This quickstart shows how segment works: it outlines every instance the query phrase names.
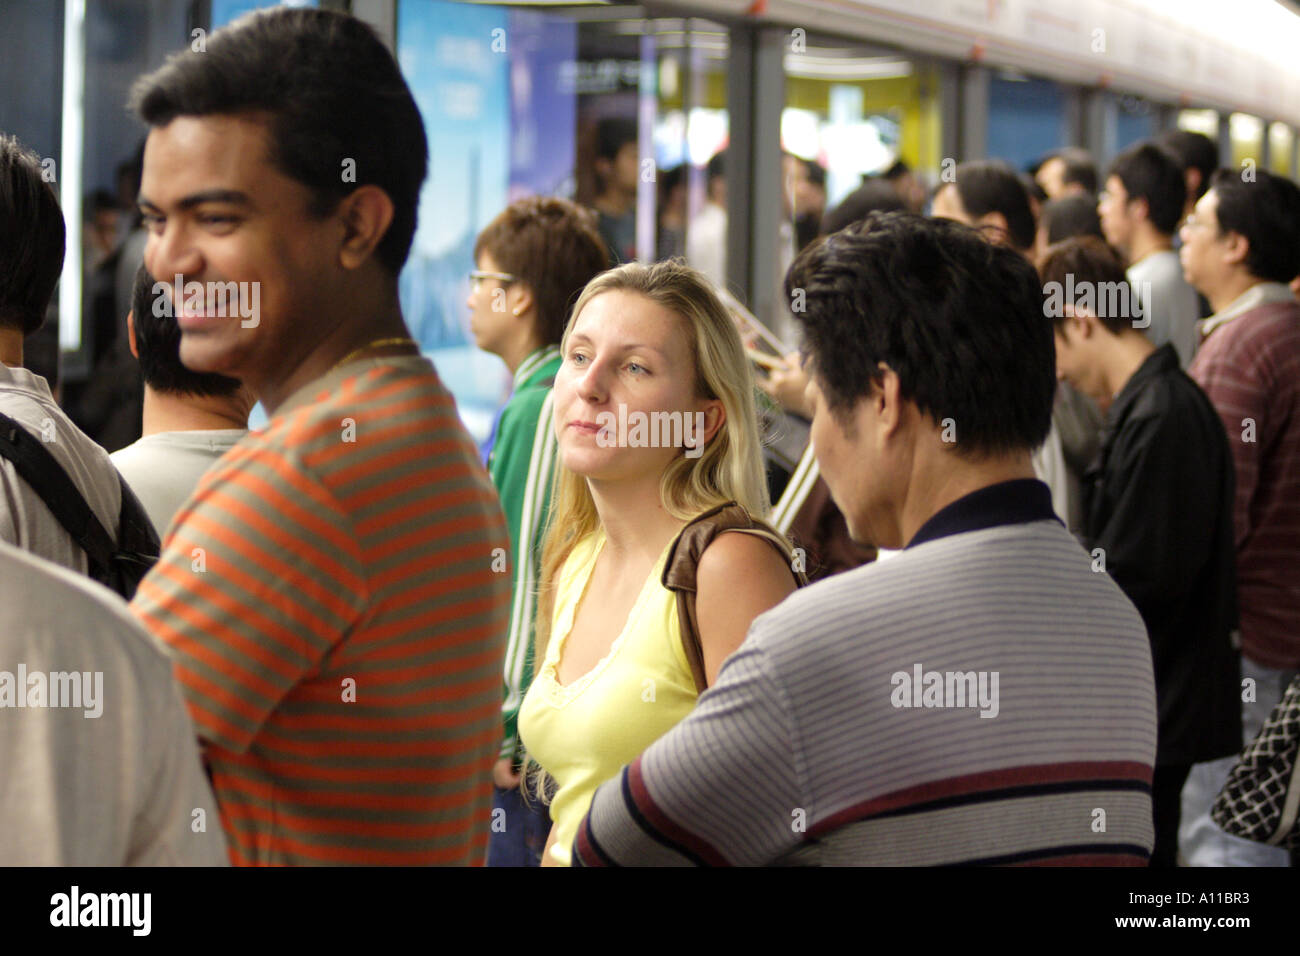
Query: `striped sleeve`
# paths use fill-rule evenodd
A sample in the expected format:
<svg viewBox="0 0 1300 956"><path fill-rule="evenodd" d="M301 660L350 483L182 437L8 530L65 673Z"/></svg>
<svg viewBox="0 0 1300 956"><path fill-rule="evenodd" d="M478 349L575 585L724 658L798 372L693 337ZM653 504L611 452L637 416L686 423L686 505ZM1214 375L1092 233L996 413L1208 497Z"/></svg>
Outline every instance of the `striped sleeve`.
<svg viewBox="0 0 1300 956"><path fill-rule="evenodd" d="M579 826L572 853L574 866L646 865L759 865L773 862L798 847L813 809L802 798L794 754L797 743L784 690L772 677L765 657L752 638L725 662L715 686L704 694L692 714L597 791L588 815Z"/></svg>
<svg viewBox="0 0 1300 956"><path fill-rule="evenodd" d="M500 757L512 758L518 750L517 715L532 678L532 649L542 540L556 448L552 419L553 393L548 389L532 389L516 396L502 417L497 444L491 460L491 476L499 494L511 536L511 566L514 576L511 622L505 657L503 715L504 735Z"/></svg>
<svg viewBox="0 0 1300 956"><path fill-rule="evenodd" d="M1235 489L1234 522L1238 549L1251 534L1251 507L1258 486L1262 449L1270 447L1273 428L1267 413L1273 386L1245 348L1229 348L1230 341L1226 329L1218 331L1221 341L1208 340L1199 353L1190 372L1217 410L1224 424L1235 467Z"/></svg>
<svg viewBox="0 0 1300 956"><path fill-rule="evenodd" d="M368 588L350 523L330 493L298 461L270 448L249 446L228 457L206 479L176 520L160 561L144 579L131 606L146 628L170 649L176 676L201 739L235 753L245 753L267 719L290 690L313 671L356 622L369 601Z"/></svg>

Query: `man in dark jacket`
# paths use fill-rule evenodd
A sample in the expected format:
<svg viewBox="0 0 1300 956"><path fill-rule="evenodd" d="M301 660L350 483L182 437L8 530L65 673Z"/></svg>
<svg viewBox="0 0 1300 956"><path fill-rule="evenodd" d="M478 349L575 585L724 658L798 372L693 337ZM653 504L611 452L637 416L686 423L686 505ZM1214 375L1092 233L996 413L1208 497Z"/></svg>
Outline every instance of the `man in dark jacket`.
<svg viewBox="0 0 1300 956"><path fill-rule="evenodd" d="M1057 374L1097 401L1106 414L1100 452L1086 475L1084 490L1084 535L1096 571L1107 570L1141 612L1151 640L1158 704L1158 750L1152 790L1156 837L1151 866L1176 865L1181 791L1192 764L1237 752L1240 748L1239 653L1231 644L1236 618L1232 509L1234 486L1232 461L1223 426L1208 398L1182 370L1172 345L1154 346L1142 332L1137 298L1114 251L1099 239L1084 236L1050 247L1041 264L1046 312L1056 326Z"/></svg>

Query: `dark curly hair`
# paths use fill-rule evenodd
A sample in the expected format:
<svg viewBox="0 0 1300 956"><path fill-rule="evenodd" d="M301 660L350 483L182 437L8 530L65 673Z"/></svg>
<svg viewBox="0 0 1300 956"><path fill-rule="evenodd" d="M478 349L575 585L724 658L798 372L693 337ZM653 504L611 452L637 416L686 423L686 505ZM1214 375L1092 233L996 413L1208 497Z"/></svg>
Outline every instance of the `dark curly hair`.
<svg viewBox="0 0 1300 956"><path fill-rule="evenodd" d="M1039 447L1048 435L1056 383L1052 324L1043 320L1042 291L1033 267L1018 252L984 241L976 230L954 222L895 212L875 214L805 248L786 277L786 287L817 382L839 423L848 423L851 410L881 380L880 362L898 374L902 395L938 423L949 417L956 422L956 450L974 457Z"/></svg>
<svg viewBox="0 0 1300 956"><path fill-rule="evenodd" d="M135 82L129 102L144 122L154 127L167 126L175 117L241 113L267 116L273 166L312 191L312 214L322 217L361 185L373 184L384 190L394 205L393 220L376 249L377 260L395 277L407 258L415 231L420 188L426 174L428 151L422 118L396 61L371 27L355 17L324 10L279 8L247 14L209 36L204 53L188 49L170 57L162 67ZM347 160L354 162L355 182L343 180Z"/></svg>
<svg viewBox="0 0 1300 956"><path fill-rule="evenodd" d="M1300 187L1288 179L1259 169L1253 171L1254 179L1248 182L1239 170L1224 168L1216 171L1209 182L1218 199L1217 214L1220 233L1236 232L1248 241L1249 247L1244 264L1251 275L1263 280L1288 283L1300 273Z"/></svg>
<svg viewBox="0 0 1300 956"><path fill-rule="evenodd" d="M527 197L510 204L487 225L477 238L474 249L475 259L486 251L504 271L529 286L536 302L538 333L545 344L559 344L569 317L572 304L589 281L610 267L608 250L596 227L594 214L568 200L552 197Z"/></svg>

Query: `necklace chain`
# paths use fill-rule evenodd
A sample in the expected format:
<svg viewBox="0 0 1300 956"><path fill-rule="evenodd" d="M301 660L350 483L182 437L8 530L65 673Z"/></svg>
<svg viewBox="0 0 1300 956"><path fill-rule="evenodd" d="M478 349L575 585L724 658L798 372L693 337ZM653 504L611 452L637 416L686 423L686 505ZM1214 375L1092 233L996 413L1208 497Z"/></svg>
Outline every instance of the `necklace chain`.
<svg viewBox="0 0 1300 956"><path fill-rule="evenodd" d="M330 372L348 363L358 356L368 351L384 347L409 346L419 347L419 343L415 340L408 337L396 337L375 340L356 349L346 355L332 366Z"/></svg>

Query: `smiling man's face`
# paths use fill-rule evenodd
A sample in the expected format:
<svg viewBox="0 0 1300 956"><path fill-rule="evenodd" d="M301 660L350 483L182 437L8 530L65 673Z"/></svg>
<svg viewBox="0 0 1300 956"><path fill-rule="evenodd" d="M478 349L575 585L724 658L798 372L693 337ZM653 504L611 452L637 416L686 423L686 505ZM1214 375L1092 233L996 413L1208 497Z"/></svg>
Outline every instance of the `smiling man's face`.
<svg viewBox="0 0 1300 956"><path fill-rule="evenodd" d="M184 283L235 283L242 300L227 307L224 315L213 315L211 308L188 312L186 299L174 304L182 335L180 358L189 369L238 377L258 393L286 379L338 323L328 306L338 268L336 252L345 230L333 216L313 216L310 190L271 165L268 127L259 119L245 115L181 116L151 131L146 144L140 202L149 234L144 262L153 278L172 287L178 274ZM257 315L245 319L240 313L249 310L251 290L257 288Z"/></svg>

